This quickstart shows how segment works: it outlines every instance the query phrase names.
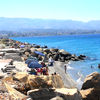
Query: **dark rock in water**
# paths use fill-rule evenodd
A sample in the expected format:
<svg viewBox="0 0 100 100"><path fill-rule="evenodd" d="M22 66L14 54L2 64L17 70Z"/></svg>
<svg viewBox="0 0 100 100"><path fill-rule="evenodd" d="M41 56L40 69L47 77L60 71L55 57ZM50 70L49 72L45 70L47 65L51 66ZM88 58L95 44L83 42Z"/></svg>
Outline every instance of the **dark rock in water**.
<svg viewBox="0 0 100 100"><path fill-rule="evenodd" d="M63 53L59 53L59 59L64 62L65 61L71 60L71 54L67 52L61 52Z"/></svg>
<svg viewBox="0 0 100 100"><path fill-rule="evenodd" d="M87 57L85 55L81 55L77 57L79 58L77 59L83 60Z"/></svg>
<svg viewBox="0 0 100 100"><path fill-rule="evenodd" d="M40 45L35 45L34 48L40 48Z"/></svg>
<svg viewBox="0 0 100 100"><path fill-rule="evenodd" d="M60 56L66 57L70 57L71 55L71 54L66 52L62 52L61 54L60 52Z"/></svg>
<svg viewBox="0 0 100 100"><path fill-rule="evenodd" d="M40 48L48 48L48 46L43 46Z"/></svg>
<svg viewBox="0 0 100 100"><path fill-rule="evenodd" d="M80 56L85 58L87 56L83 55L80 55Z"/></svg>
<svg viewBox="0 0 100 100"><path fill-rule="evenodd" d="M77 61L81 60L77 57L73 58L70 59L73 61Z"/></svg>

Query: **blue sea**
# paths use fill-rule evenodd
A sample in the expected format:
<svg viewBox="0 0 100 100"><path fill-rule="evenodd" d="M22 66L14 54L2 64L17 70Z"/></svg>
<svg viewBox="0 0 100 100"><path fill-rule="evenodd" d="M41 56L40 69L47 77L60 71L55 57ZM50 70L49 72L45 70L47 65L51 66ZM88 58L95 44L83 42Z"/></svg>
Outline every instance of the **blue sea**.
<svg viewBox="0 0 100 100"><path fill-rule="evenodd" d="M11 39L17 40L23 42L28 42L32 44L34 44L32 43L38 44L42 46L46 45L50 48L57 48L66 50L66 51L71 53L74 54L78 55L83 54L87 56L87 59L83 61L69 62L68 65L68 71L71 76L72 77L78 82L83 81L85 76L91 73L96 71L100 73L100 69L97 68L99 67L97 67L100 62L100 34L91 34L87 35L74 35L58 36L45 36L29 37L15 37ZM94 67L92 68L91 69L91 64Z"/></svg>

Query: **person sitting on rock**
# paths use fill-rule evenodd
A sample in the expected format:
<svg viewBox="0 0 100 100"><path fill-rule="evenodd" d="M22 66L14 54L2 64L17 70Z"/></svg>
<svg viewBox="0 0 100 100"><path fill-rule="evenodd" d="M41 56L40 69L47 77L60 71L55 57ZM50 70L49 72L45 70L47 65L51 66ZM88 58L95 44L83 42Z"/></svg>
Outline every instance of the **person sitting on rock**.
<svg viewBox="0 0 100 100"><path fill-rule="evenodd" d="M53 66L54 61L51 56L49 59L49 66Z"/></svg>
<svg viewBox="0 0 100 100"><path fill-rule="evenodd" d="M43 75L46 75L46 68L43 68Z"/></svg>
<svg viewBox="0 0 100 100"><path fill-rule="evenodd" d="M43 62L41 62L42 67L46 67L45 63Z"/></svg>
<svg viewBox="0 0 100 100"><path fill-rule="evenodd" d="M37 70L33 68L31 68L30 74L37 75Z"/></svg>
<svg viewBox="0 0 100 100"><path fill-rule="evenodd" d="M37 75L40 75L41 73L41 72L40 68L37 68Z"/></svg>
<svg viewBox="0 0 100 100"><path fill-rule="evenodd" d="M43 75L43 68L40 69L41 75Z"/></svg>

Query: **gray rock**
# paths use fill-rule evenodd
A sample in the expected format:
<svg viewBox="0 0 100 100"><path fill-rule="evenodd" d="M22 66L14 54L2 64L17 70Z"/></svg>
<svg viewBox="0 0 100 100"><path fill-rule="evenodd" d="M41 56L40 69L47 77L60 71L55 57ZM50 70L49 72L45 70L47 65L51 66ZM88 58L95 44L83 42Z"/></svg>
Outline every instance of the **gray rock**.
<svg viewBox="0 0 100 100"><path fill-rule="evenodd" d="M13 59L15 61L22 61L21 56L20 58L19 53L6 53L4 57L2 58L9 59Z"/></svg>
<svg viewBox="0 0 100 100"><path fill-rule="evenodd" d="M33 99L34 100L82 100L81 97L80 93L76 90L78 89L69 89L65 88L57 89L49 89L45 88L43 89L39 89L31 90L27 92L27 95Z"/></svg>

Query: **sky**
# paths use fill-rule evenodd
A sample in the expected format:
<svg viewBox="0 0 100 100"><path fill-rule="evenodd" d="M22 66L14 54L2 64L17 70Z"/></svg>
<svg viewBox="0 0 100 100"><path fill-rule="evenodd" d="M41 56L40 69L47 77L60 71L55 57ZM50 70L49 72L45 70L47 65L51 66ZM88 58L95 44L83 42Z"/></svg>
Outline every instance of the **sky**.
<svg viewBox="0 0 100 100"><path fill-rule="evenodd" d="M33 18L50 19L55 19L72 20L86 21L93 20L100 20L100 0L0 0L0 17L5 17L28 18Z"/></svg>

